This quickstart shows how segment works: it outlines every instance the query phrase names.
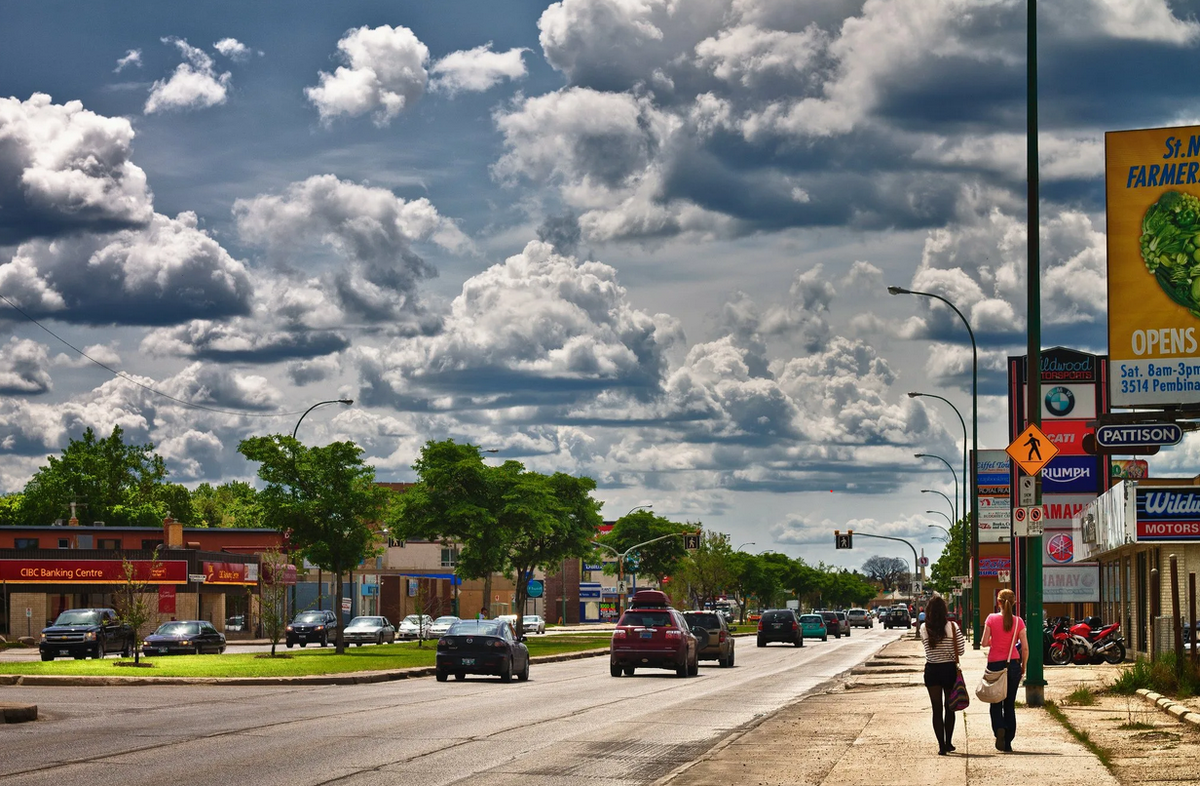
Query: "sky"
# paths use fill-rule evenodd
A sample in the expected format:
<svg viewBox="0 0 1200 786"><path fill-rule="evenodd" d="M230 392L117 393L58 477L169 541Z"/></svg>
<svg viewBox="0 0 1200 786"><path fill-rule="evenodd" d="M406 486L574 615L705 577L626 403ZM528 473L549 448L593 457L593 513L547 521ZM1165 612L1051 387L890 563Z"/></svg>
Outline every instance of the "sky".
<svg viewBox="0 0 1200 786"><path fill-rule="evenodd" d="M538 471L591 475L607 520L647 503L660 515L729 534L733 546L857 569L870 555L908 556L886 544L834 550L835 528L905 538L936 560L950 505L924 488L956 497L950 471L926 452L961 467L964 433L949 405L908 391L940 394L971 418L971 348L958 317L927 298L887 295L890 283L945 295L969 318L979 344L979 447L1007 444L1006 357L1026 352L1025 3L1008 0L626 0L279 3L0 3L0 331L0 491L19 491L38 467L89 428L156 446L177 483L254 480L255 468L235 451L243 437L291 431L312 403L346 397L307 414L297 434L307 445L354 439L384 481L414 480L411 466L426 440L465 440ZM1063 0L1039 5L1042 344L1106 352L1104 132L1200 123L1200 1ZM1152 459L1152 472L1194 474L1200 443L1189 441Z"/></svg>

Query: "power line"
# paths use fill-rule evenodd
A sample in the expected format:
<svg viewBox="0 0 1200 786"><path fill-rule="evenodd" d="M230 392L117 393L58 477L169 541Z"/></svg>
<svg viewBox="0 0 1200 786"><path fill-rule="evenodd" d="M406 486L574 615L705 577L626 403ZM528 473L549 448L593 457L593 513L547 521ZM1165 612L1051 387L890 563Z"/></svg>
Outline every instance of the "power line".
<svg viewBox="0 0 1200 786"><path fill-rule="evenodd" d="M183 406L220 414L227 414L248 417L279 417L297 415L301 410L272 413L263 413L221 409L183 400L149 386L139 381L91 356L51 330L3 295L0 295L0 300L57 340L84 358L115 376L131 383L153 394L170 400Z"/></svg>

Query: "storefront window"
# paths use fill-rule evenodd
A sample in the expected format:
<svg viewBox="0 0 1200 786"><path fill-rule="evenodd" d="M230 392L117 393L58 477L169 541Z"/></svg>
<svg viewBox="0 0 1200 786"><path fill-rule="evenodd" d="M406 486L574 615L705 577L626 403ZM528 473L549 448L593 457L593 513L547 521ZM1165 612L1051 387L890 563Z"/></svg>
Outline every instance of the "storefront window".
<svg viewBox="0 0 1200 786"><path fill-rule="evenodd" d="M15 538L15 548L19 550L27 550L39 548L39 540L36 538Z"/></svg>

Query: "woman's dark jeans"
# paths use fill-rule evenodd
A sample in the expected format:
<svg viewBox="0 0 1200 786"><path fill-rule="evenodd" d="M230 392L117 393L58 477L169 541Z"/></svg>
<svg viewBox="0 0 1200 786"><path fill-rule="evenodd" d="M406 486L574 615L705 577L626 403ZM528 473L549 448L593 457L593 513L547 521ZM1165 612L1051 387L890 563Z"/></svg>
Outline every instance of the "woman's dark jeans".
<svg viewBox="0 0 1200 786"><path fill-rule="evenodd" d="M1007 748L1015 737L1016 729L1015 702L1021 678L1021 659L1013 659L1008 661L988 661L987 666L988 670L996 671L1004 668L1007 662L1007 692L1004 700L990 705L991 722L993 734L1002 729L1008 731L1005 740Z"/></svg>

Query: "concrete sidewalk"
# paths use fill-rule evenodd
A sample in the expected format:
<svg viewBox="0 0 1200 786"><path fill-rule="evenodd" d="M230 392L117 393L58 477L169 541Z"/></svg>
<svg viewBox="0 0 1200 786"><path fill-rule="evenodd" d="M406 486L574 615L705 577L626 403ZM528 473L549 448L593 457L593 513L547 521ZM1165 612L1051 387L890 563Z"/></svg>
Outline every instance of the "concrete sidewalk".
<svg viewBox="0 0 1200 786"><path fill-rule="evenodd" d="M704 757L659 780L657 786L726 786L730 784L830 786L875 786L890 784L1008 786L1049 780L1066 771L1073 782L1097 786L1119 786L1119 781L1045 710L1023 707L1024 687L1018 693L1017 734L1011 755L996 751L987 706L973 697L973 690L985 667L985 652L968 648L962 665L968 687L972 690L972 705L958 717L953 741L958 751L945 756L938 756L928 695L922 681L924 662L922 646L910 635L884 646L877 655L823 692L799 700L722 743Z"/></svg>

